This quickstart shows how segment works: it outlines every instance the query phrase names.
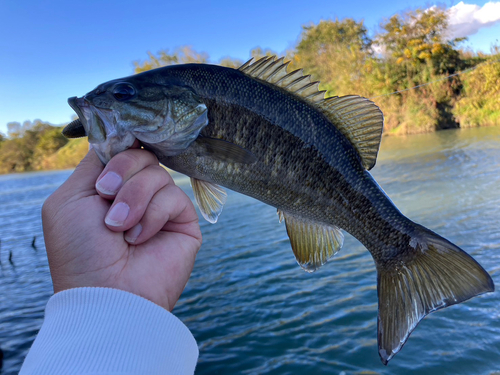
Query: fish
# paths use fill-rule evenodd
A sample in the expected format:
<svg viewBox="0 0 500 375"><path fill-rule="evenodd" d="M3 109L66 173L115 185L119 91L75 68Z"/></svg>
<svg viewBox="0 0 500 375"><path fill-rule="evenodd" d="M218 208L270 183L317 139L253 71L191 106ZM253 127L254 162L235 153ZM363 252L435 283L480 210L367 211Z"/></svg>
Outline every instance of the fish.
<svg viewBox="0 0 500 375"><path fill-rule="evenodd" d="M325 97L325 91L319 91L319 83L299 69L288 73L288 63L284 59L271 56L249 61L237 69L207 64L172 65L103 83L82 97L69 97L68 102L79 117L62 131L69 138L87 136L104 165L117 153L129 148L138 138L144 148L154 153L163 165L190 177L196 201L204 218L213 224L217 221L227 197L224 187L257 199L277 209L280 222L284 221L296 261L305 271L314 272L334 256L343 245L343 230L351 234L363 244L373 257L377 272L378 316L377 325L378 354L385 365L399 352L419 322L429 313L494 290L494 284L489 274L469 255L451 242L404 216L368 172L375 166L383 130L384 115L372 101L357 95Z"/></svg>

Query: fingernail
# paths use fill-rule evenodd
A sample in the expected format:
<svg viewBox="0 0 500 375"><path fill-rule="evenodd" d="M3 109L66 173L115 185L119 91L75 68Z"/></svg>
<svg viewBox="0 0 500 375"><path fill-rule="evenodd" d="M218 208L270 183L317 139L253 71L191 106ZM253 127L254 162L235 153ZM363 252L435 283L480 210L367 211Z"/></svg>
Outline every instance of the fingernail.
<svg viewBox="0 0 500 375"><path fill-rule="evenodd" d="M110 195L115 195L121 186L122 182L122 178L114 172L108 172L98 181L96 185L96 189L103 194Z"/></svg>
<svg viewBox="0 0 500 375"><path fill-rule="evenodd" d="M135 242L142 231L142 225L139 223L136 225L128 231L125 237L125 240L130 243L135 243Z"/></svg>
<svg viewBox="0 0 500 375"><path fill-rule="evenodd" d="M111 226L119 226L123 225L124 222L128 216L130 210L129 206L125 203L124 202L120 202L115 205L111 209L106 216L105 221L105 223Z"/></svg>

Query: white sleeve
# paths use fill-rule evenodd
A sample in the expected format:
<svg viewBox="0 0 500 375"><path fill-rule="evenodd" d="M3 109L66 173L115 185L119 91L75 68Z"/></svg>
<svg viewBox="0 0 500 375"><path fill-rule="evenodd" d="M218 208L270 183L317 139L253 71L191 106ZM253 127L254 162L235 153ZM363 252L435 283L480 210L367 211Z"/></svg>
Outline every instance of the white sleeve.
<svg viewBox="0 0 500 375"><path fill-rule="evenodd" d="M60 292L51 297L46 306L44 322L22 366L20 375L38 374L193 374L198 356L198 348L195 340L188 328L176 317L161 307L139 296L120 290L104 288L77 288Z"/></svg>

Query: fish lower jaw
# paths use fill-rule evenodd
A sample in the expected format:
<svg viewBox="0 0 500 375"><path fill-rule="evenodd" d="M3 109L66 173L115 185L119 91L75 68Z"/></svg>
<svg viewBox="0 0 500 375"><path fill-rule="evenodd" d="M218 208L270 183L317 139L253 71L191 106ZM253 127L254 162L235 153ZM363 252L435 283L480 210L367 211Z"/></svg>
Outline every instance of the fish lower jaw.
<svg viewBox="0 0 500 375"><path fill-rule="evenodd" d="M112 157L119 153L128 149L135 143L136 137L131 133L128 132L124 134L112 136L108 136L104 142L92 143L93 148L98 156L102 163L106 165Z"/></svg>

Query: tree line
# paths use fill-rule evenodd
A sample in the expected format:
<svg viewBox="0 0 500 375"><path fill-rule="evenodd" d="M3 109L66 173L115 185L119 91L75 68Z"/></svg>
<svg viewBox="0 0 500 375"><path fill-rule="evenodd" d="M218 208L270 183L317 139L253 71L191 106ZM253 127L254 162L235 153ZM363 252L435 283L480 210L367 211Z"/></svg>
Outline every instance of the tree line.
<svg viewBox="0 0 500 375"><path fill-rule="evenodd" d="M75 167L85 154L88 149L87 139L69 140L61 134L63 126L56 126L38 119L32 122L27 120L22 124L15 122L8 123L8 138L0 134L0 173L26 172L27 171L71 168Z"/></svg>
<svg viewBox="0 0 500 375"><path fill-rule="evenodd" d="M450 39L446 8L435 7L424 10L419 9L397 14L381 23L379 32L371 37L363 22L350 18L321 21L317 24L303 26L299 41L293 49L284 53L290 62L290 69L303 68L305 72L321 82L320 89L327 90L327 96L355 94L370 98L381 108L385 117L385 134L409 134L464 127L500 125L500 46L492 46L491 54L477 53L459 47L465 38ZM87 151L86 140L67 140L60 133L61 129L39 120L22 124L15 122L8 124L8 137L0 135L0 174L33 170L70 168L74 167ZM188 46L183 46L172 51L163 50L155 54L149 52L147 60L134 62L134 74L163 66L182 63L212 63L207 53L199 52ZM214 63L236 69L244 62L228 56ZM255 58L279 54L274 51L257 47L249 53Z"/></svg>

